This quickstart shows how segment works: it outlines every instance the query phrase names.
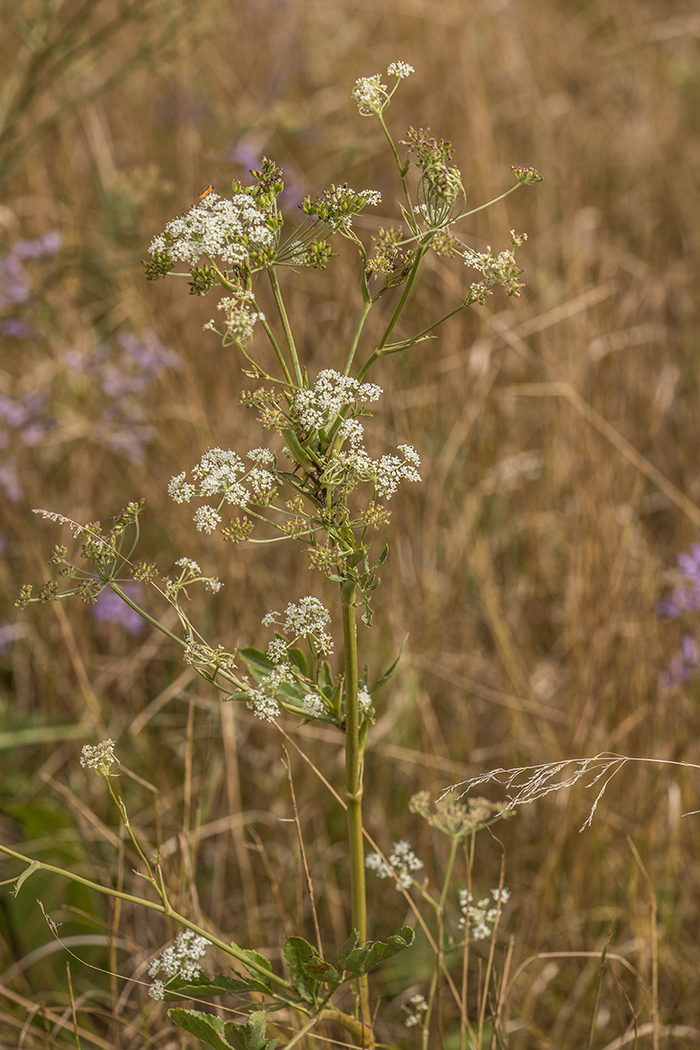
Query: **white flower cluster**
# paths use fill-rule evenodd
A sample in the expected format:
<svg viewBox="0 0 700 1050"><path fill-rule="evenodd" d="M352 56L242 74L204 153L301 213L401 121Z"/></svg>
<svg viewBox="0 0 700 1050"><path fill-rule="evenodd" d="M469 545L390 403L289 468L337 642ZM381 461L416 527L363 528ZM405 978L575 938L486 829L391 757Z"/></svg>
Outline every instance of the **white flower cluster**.
<svg viewBox="0 0 700 1050"><path fill-rule="evenodd" d="M176 582L166 577L164 581L166 594L173 600L177 600L179 592L191 583L200 582L204 584L207 589L213 593L218 593L224 585L217 577L204 577L198 563L191 559L184 557L176 560L175 565L183 569Z"/></svg>
<svg viewBox="0 0 700 1050"><path fill-rule="evenodd" d="M404 1023L407 1028L414 1027L422 1023L425 1015L428 1011L428 1004L424 996L420 994L416 994L409 999L406 1008L409 1009L409 1014Z"/></svg>
<svg viewBox="0 0 700 1050"><path fill-rule="evenodd" d="M324 714L326 709L322 699L320 695L315 693L309 693L305 695L303 702L304 711L311 717L318 717Z"/></svg>
<svg viewBox="0 0 700 1050"><path fill-rule="evenodd" d="M368 77L358 78L352 96L357 104L360 114L364 116L370 116L381 113L388 103L390 99L387 86L381 81L381 73Z"/></svg>
<svg viewBox="0 0 700 1050"><path fill-rule="evenodd" d="M88 744L84 745L81 751L80 765L84 768L92 768L99 776L106 777L109 775L111 767L117 760L114 753L115 741L108 739L94 746Z"/></svg>
<svg viewBox="0 0 700 1050"><path fill-rule="evenodd" d="M361 384L353 378L343 375L332 369L326 369L319 372L312 388L298 391L294 398L293 409L303 427L309 431L314 430L328 429L345 409L351 408L353 415L359 413L361 404L378 400L382 393L382 388L375 384L369 383ZM358 422L360 436L362 435L362 427Z"/></svg>
<svg viewBox="0 0 700 1050"><path fill-rule="evenodd" d="M193 268L203 255L212 260L219 259L228 266L247 264L251 247L268 249L274 247L274 237L267 225L265 215L249 194L237 194L228 200L211 191L204 200L194 205L187 214L168 223L163 233L155 237L151 243L149 251L152 256L168 253L172 259L182 261Z"/></svg>
<svg viewBox="0 0 700 1050"><path fill-rule="evenodd" d="M504 886L500 891L496 888L491 890L491 898L483 898L474 904L472 894L464 888L459 891L459 901L462 917L459 924L460 928L468 929L470 938L474 940L483 940L491 936L495 922L502 906L510 899L510 891Z"/></svg>
<svg viewBox="0 0 700 1050"><path fill-rule="evenodd" d="M193 980L199 977L201 970L197 961L204 956L211 942L190 930L186 930L177 935L175 944L166 948L150 965L147 972L151 978L155 978L162 970L166 981L176 976L186 980ZM165 987L163 979L154 980L149 991L149 997L159 1000L164 998Z"/></svg>
<svg viewBox="0 0 700 1050"><path fill-rule="evenodd" d="M333 652L333 641L325 629L331 621L331 617L328 611L318 599L312 596L306 596L297 604L289 603L284 614L284 620L280 623L280 613L272 611L266 614L262 621L264 625L269 626L275 624L281 626L283 633L293 640L303 637L315 643L320 653L328 655Z"/></svg>
<svg viewBox="0 0 700 1050"><path fill-rule="evenodd" d="M169 495L176 503L185 503L196 497L222 496L217 508L205 504L196 511L194 519L198 530L211 534L222 520L219 511L224 502L244 508L251 502L266 505L273 502L277 495L278 485L275 475L262 467L247 468L239 456L233 451L214 448L204 452L199 464L192 469L192 476L198 484L186 481L186 471L172 478L168 486ZM259 463L264 461L261 455L265 450L255 450L250 458ZM239 479L239 475L244 475L247 486ZM271 453L268 463L274 458Z"/></svg>
<svg viewBox="0 0 700 1050"><path fill-rule="evenodd" d="M267 657L275 665L254 688L247 690L247 705L257 717L271 721L281 714L277 696L282 686L295 681L295 674L288 658L288 648L300 638L305 638L315 649L318 654L331 654L333 647L332 639L325 629L331 621L330 614L320 601L312 596L305 596L298 604L290 603L283 614L273 611L266 614L262 621L265 626L277 625L288 638L276 638L268 644ZM310 691L303 697L302 708L309 717L317 717L325 713L326 708L321 696Z"/></svg>
<svg viewBox="0 0 700 1050"><path fill-rule="evenodd" d="M387 74L402 79L406 78L416 71L409 63L401 61L397 61L390 64L387 69Z"/></svg>
<svg viewBox="0 0 700 1050"><path fill-rule="evenodd" d="M246 705L258 717L267 721L272 721L280 715L280 709L276 696L282 686L293 681L294 678L291 667L288 663L280 663L261 679L256 688L248 689Z"/></svg>
<svg viewBox="0 0 700 1050"><path fill-rule="evenodd" d="M254 300L251 292L240 292L236 295L221 298L216 308L225 313L226 329L224 333L224 346L233 343L244 345L252 340L254 326L257 320L265 318L256 308L250 308ZM211 320L204 328L215 330L215 321Z"/></svg>
<svg viewBox="0 0 700 1050"><path fill-rule="evenodd" d="M382 80L380 73L369 77L363 77L358 79L352 94L361 115L368 116L381 113L388 104L395 88L390 92ZM387 67L387 75L396 77L400 80L405 78L415 71L411 65L402 61L394 61Z"/></svg>
<svg viewBox="0 0 700 1050"><path fill-rule="evenodd" d="M422 480L417 468L420 463L420 457L411 445L402 445L397 448L403 454L403 460L393 455L384 455L378 460L373 460L363 447L354 446L347 452L342 451L335 456L322 476L322 483L329 485L338 485L349 491L361 482L373 481L377 495L388 500L396 491L402 479L417 483Z"/></svg>
<svg viewBox="0 0 700 1050"><path fill-rule="evenodd" d="M373 870L381 879L394 878L397 890L409 889L414 881L411 873L422 869L424 863L416 857L407 841L402 840L395 843L387 863L375 852L368 854L365 860L365 865L368 870Z"/></svg>
<svg viewBox="0 0 700 1050"><path fill-rule="evenodd" d="M371 695L365 687L360 687L358 690L358 704L360 711L364 713L370 710L372 703Z"/></svg>

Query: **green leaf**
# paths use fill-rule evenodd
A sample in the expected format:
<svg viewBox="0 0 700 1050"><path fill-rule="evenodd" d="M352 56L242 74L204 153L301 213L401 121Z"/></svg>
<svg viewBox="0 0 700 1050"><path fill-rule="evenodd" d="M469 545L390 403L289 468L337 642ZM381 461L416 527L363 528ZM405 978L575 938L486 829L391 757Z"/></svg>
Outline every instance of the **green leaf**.
<svg viewBox="0 0 700 1050"><path fill-rule="evenodd" d="M386 943L380 941L368 942L362 947L351 950L344 960L343 965L346 972L355 977L363 976L380 963L394 956L407 948L412 944L414 937L414 930L410 927L403 927L398 933L389 937Z"/></svg>
<svg viewBox="0 0 700 1050"><path fill-rule="evenodd" d="M284 953L295 988L303 1000L310 1003L316 1003L323 984L327 985L329 990L335 990L342 982L342 978L336 969L322 958L316 949L303 938L292 936L285 941Z"/></svg>
<svg viewBox="0 0 700 1050"><path fill-rule="evenodd" d="M305 968L305 963L316 958L323 961L313 947L301 937L288 937L284 945L284 953L295 989L303 1000L314 1005L317 1000L320 981L308 974Z"/></svg>
<svg viewBox="0 0 700 1050"><path fill-rule="evenodd" d="M382 565L386 560L388 556L389 552L389 548L388 544L386 544L374 566L372 571L374 571Z"/></svg>
<svg viewBox="0 0 700 1050"><path fill-rule="evenodd" d="M353 930L348 939L338 953L338 964L340 969L344 971L346 961L349 956L357 944L358 936L358 932Z"/></svg>
<svg viewBox="0 0 700 1050"><path fill-rule="evenodd" d="M231 1044L223 1039L225 1025L223 1021L215 1015L187 1009L175 1008L168 1011L168 1016L175 1024L207 1045L219 1050L230 1050Z"/></svg>
<svg viewBox="0 0 700 1050"><path fill-rule="evenodd" d="M239 650L238 655L247 665L253 675L258 681L272 670L275 665L270 660L265 654L258 650L253 648L246 648Z"/></svg>
<svg viewBox="0 0 700 1050"><path fill-rule="evenodd" d="M402 644L401 648L397 657L387 671L383 674L370 691L371 695L380 688L392 678L396 671L406 646L408 639L408 635L406 635Z"/></svg>
<svg viewBox="0 0 700 1050"><path fill-rule="evenodd" d="M290 663L299 670L302 675L306 678L308 678L309 674L308 664L305 655L300 649L295 648L291 648L287 650Z"/></svg>
<svg viewBox="0 0 700 1050"><path fill-rule="evenodd" d="M244 992L259 992L267 989L264 983L259 980L250 981L245 979L233 978L220 974L216 974L211 977L202 974L200 978L188 980L176 977L169 980L165 988L166 1001L188 998L202 998L217 995L238 995Z"/></svg>
<svg viewBox="0 0 700 1050"><path fill-rule="evenodd" d="M224 1027L227 1045L235 1050L274 1050L277 1044L277 1039L267 1041L266 1036L266 1016L264 1011L254 1011L245 1024L239 1024L235 1022L227 1022Z"/></svg>
<svg viewBox="0 0 700 1050"><path fill-rule="evenodd" d="M256 983L267 992L272 990L271 982L264 974L260 972L260 968L268 972L272 975L272 966L270 961L254 950L239 949L246 958L256 965L252 967L246 966L249 972Z"/></svg>
<svg viewBox="0 0 700 1050"><path fill-rule="evenodd" d="M334 686L332 673L329 663L325 660L320 663L318 668L317 679L317 684L321 692L328 697L332 694Z"/></svg>

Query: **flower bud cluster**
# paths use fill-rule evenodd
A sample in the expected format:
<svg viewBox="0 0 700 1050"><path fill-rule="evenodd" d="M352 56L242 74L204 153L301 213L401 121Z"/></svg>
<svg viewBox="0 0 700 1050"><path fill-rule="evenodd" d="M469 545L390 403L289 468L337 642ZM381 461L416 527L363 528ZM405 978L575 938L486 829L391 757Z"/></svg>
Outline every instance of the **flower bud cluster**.
<svg viewBox="0 0 700 1050"><path fill-rule="evenodd" d="M312 198L308 195L300 206L301 211L308 216L315 216L334 231L349 230L354 215L358 214L368 205L377 206L381 201L381 192L374 190L354 191L346 184L338 186L332 184L330 190L325 190L320 196ZM325 263L327 257L323 256L321 260Z"/></svg>

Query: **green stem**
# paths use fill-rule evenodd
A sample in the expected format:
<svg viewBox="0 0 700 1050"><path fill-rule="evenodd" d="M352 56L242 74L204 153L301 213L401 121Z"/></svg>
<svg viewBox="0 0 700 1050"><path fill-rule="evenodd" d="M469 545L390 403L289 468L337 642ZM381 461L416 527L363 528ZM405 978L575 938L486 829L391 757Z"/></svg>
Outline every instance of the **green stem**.
<svg viewBox="0 0 700 1050"><path fill-rule="evenodd" d="M345 797L347 808L351 890L352 924L358 935L358 945L363 946L367 940L367 924L362 812L362 787L363 759L360 744L360 724L358 696L358 676L355 601L356 588L354 582L347 580L341 584L341 599L343 618L344 656L344 677L346 712L345 754L346 758ZM368 976L359 978L361 1019L364 1025L370 1021Z"/></svg>
<svg viewBox="0 0 700 1050"><path fill-rule="evenodd" d="M416 277L423 257L428 250L429 244L424 244L418 247L414 261L400 300L378 346L358 373L357 379L360 383L371 366L381 354L388 341L390 336L402 313Z"/></svg>
<svg viewBox="0 0 700 1050"><path fill-rule="evenodd" d="M350 349L348 355L343 375L349 375L360 337L366 319L373 304L371 299L364 302L362 311Z"/></svg>
<svg viewBox="0 0 700 1050"><path fill-rule="evenodd" d="M281 291L276 272L274 267L269 267L267 272L269 277L275 299L284 330L288 348L292 362L297 388L303 387L303 378L297 351L293 335L282 297Z"/></svg>
<svg viewBox="0 0 700 1050"><path fill-rule="evenodd" d="M126 604L140 615L145 620L183 648L186 648L187 642L180 638L163 625L129 598L119 585L113 581L109 581L109 586Z"/></svg>
<svg viewBox="0 0 700 1050"><path fill-rule="evenodd" d="M287 384L292 387L293 383L281 350L275 338L273 333L265 319L260 318L262 326L267 335L276 355L284 374Z"/></svg>
<svg viewBox="0 0 700 1050"><path fill-rule="evenodd" d="M403 166L390 133L384 120L382 113L377 114L381 126L389 144L395 159L401 180L409 211L411 207L411 203L406 178L406 174L408 170L408 163Z"/></svg>

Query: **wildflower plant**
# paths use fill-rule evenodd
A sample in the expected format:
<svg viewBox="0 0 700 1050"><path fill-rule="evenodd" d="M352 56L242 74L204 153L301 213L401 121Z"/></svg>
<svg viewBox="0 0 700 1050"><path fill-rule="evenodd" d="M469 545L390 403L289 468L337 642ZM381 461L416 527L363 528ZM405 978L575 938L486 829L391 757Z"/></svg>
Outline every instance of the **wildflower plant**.
<svg viewBox="0 0 700 1050"><path fill-rule="evenodd" d="M242 703L263 721L277 724L284 716L327 724L341 732L345 750L343 797L346 810L351 925L346 942L325 956L302 937L289 937L283 949L289 977L277 972L263 955L216 937L171 908L160 863L149 861L132 835L132 841L157 900L125 896L174 919L184 931L151 968L157 998L247 994L251 1010L244 1024L220 1021L214 1014L176 1008L171 1019L208 1045L274 1047L266 1034L266 1010L283 1008L299 1020L290 1047L325 1020L341 1027L357 1046L376 1046L369 975L377 965L411 945L414 930L405 926L383 942L370 939L366 905L365 868L430 905L437 917L433 938L437 961L428 998L410 999L412 1023L427 1035L441 980L452 981L445 966L445 911L458 848L503 813L487 802L442 800L433 811L426 796L417 796L411 808L450 840L450 860L438 897L421 878L422 863L406 841L396 842L388 858L373 850L365 859L362 809L364 757L381 690L395 672L401 653L388 669L370 669L358 656L357 616L371 626L373 595L389 552L378 534L390 518L390 504L404 485L421 482L419 451L407 443L376 451L364 432L384 391L368 377L379 359L404 352L431 338L447 319L485 300L500 285L508 296L519 296L521 271L513 252L525 237L511 230L511 246L498 252L476 250L464 241L464 220L480 208L468 209L463 177L454 162L452 145L426 129L412 127L396 141L384 118L392 96L413 67L398 60L387 68L388 87L380 74L358 79L353 93L360 115L378 120L397 170L402 199L395 225L380 228L369 244L352 225L355 217L382 204L377 190L337 185L302 200L302 221L289 233L278 205L284 186L283 172L272 160L263 159L250 184L234 180L230 196L208 192L151 239L146 278L186 277L190 294L212 300L212 319L204 326L237 354L253 387L241 395L241 405L254 411L263 436L248 451L211 447L168 482L171 500L193 507L194 529L223 544L294 542L340 602L343 646L335 657L328 604L309 594L265 615L262 626L275 633L263 649L210 645L190 619L185 602L196 585L215 595L223 583L185 556L165 576L136 557L144 501L129 503L105 530L98 521L83 525L50 511L37 512L69 528L82 545L77 565L62 545L50 556L57 575L36 594L26 585L16 603L22 607L75 595L92 604L107 588L182 648L184 661L217 690L222 700ZM343 240L357 253L357 325L340 358L310 376L291 328L281 281L286 271L327 268ZM398 326L429 253L457 260L476 274L449 311L416 331L398 335ZM177 614L181 630L174 633L132 598L131 580L157 592ZM129 832L127 811L112 787L113 743L108 741L84 752L84 763L103 776ZM210 942L233 964L235 977L201 975L197 962ZM260 306L259 282L269 283L275 310L269 318ZM534 168L513 168L515 187L541 180ZM372 343L366 321L373 309L381 314L382 337ZM337 992L346 984L357 986L354 1007ZM257 347L267 342L276 364L270 371Z"/></svg>

